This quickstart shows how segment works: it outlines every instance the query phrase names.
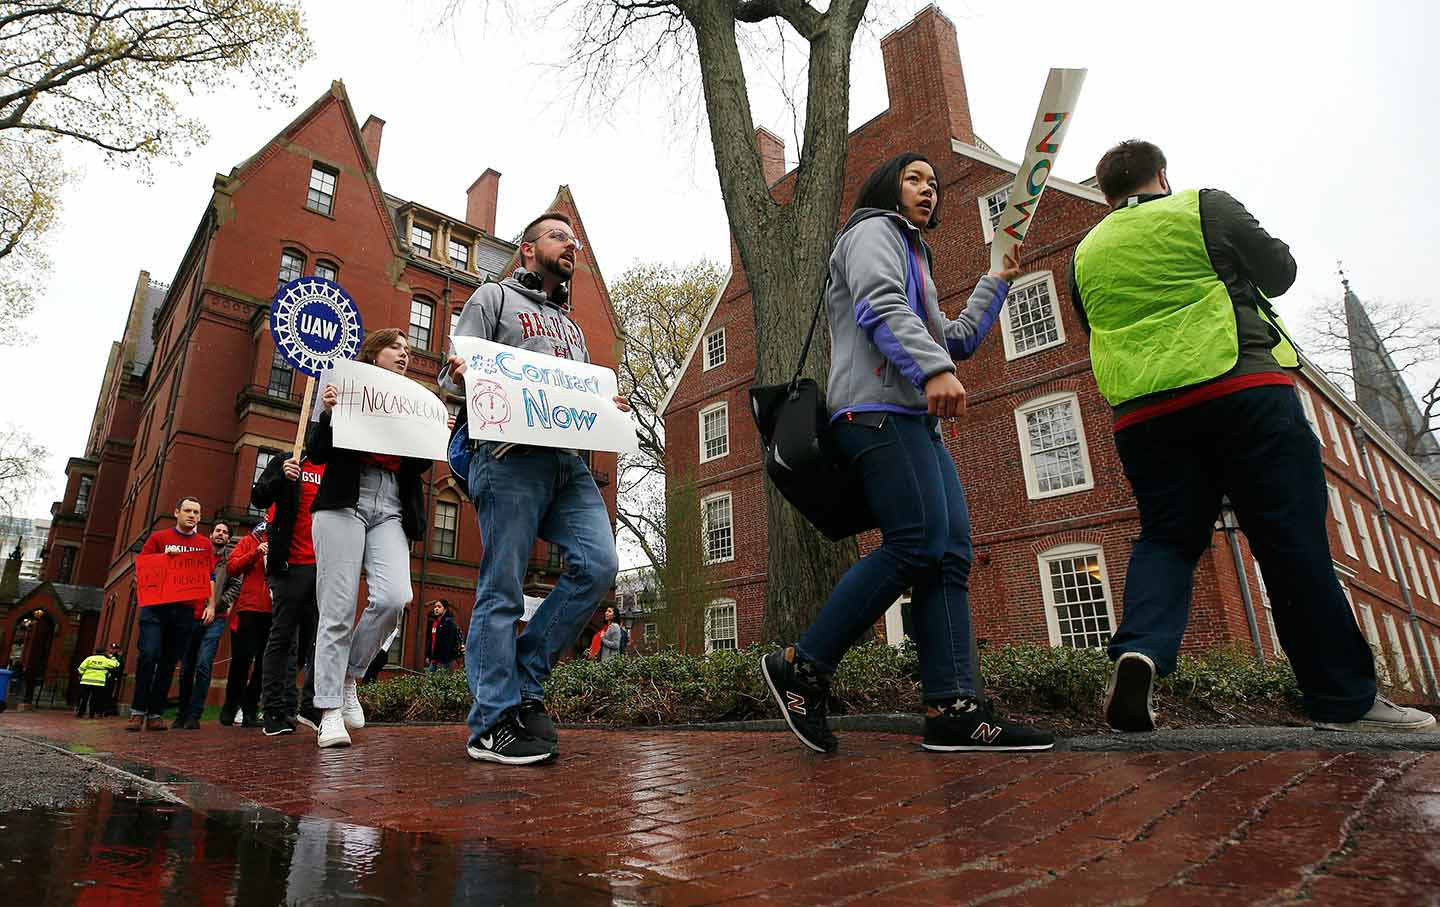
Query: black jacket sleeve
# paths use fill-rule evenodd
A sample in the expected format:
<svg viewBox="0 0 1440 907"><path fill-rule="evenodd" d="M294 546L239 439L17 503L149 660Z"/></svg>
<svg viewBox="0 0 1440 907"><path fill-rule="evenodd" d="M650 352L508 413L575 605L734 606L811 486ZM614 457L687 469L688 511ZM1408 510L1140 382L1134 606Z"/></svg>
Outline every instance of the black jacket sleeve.
<svg viewBox="0 0 1440 907"><path fill-rule="evenodd" d="M278 497L287 487L290 481L284 476L283 467L286 457L277 454L270 461L261 475L252 486L251 503L257 510L264 511L277 501Z"/></svg>
<svg viewBox="0 0 1440 907"><path fill-rule="evenodd" d="M1289 289L1296 277L1296 262L1284 242L1269 235L1240 203L1227 193L1219 190L1202 190L1199 197L1202 228L1212 265L1224 279L1227 269L1271 298L1281 295Z"/></svg>
<svg viewBox="0 0 1440 907"><path fill-rule="evenodd" d="M1072 306L1079 324L1084 332L1088 335L1090 331L1088 320L1083 304L1076 276L1073 254L1069 268L1068 287Z"/></svg>
<svg viewBox="0 0 1440 907"><path fill-rule="evenodd" d="M331 422L331 412L327 410L321 414L318 420L311 428L307 436L305 451L311 462L322 465L327 463L334 449Z"/></svg>

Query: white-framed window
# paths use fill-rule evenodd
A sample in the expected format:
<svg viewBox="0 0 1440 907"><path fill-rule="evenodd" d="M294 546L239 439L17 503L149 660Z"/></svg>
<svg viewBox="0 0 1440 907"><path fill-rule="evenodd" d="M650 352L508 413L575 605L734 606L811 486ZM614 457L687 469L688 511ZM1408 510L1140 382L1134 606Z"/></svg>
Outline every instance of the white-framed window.
<svg viewBox="0 0 1440 907"><path fill-rule="evenodd" d="M1432 636L1433 647L1435 654L1435 658L1433 664L1437 666L1437 670L1440 670L1440 634Z"/></svg>
<svg viewBox="0 0 1440 907"><path fill-rule="evenodd" d="M1382 613L1382 619L1389 644L1388 650L1390 655L1394 660L1399 673L1398 684L1413 691L1414 687L1410 674L1410 669L1403 650L1397 626L1391 614L1387 613Z"/></svg>
<svg viewBox="0 0 1440 907"><path fill-rule="evenodd" d="M1360 615L1355 602L1347 585L1342 580L1341 585L1342 592L1352 612L1352 615L1356 622L1357 627L1361 626Z"/></svg>
<svg viewBox="0 0 1440 907"><path fill-rule="evenodd" d="M1419 495L1415 486L1411 484L1409 491L1412 503L1414 507L1414 512L1422 527L1428 530L1430 525L1426 515L1422 507Z"/></svg>
<svg viewBox="0 0 1440 907"><path fill-rule="evenodd" d="M1068 544L1044 552L1038 557L1049 638L1053 647L1096 648L1108 645L1112 632L1111 599L1103 552L1099 546L1083 544Z"/></svg>
<svg viewBox="0 0 1440 907"><path fill-rule="evenodd" d="M1379 572L1380 568L1377 558L1376 553L1364 513L1358 501L1351 501L1350 505L1352 514L1355 520L1355 529L1360 539L1361 547L1366 561L1372 570Z"/></svg>
<svg viewBox="0 0 1440 907"><path fill-rule="evenodd" d="M727 358L726 335L723 327L706 335L704 341L704 358L702 370L710 370L725 363Z"/></svg>
<svg viewBox="0 0 1440 907"><path fill-rule="evenodd" d="M1322 408L1322 413L1328 433L1332 441L1336 455L1342 463L1350 463L1346 452L1344 444L1332 412L1327 408Z"/></svg>
<svg viewBox="0 0 1440 907"><path fill-rule="evenodd" d="M1428 497L1422 499L1429 517L1431 530L1438 537L1440 537L1440 520L1437 520L1437 512L1432 500Z"/></svg>
<svg viewBox="0 0 1440 907"><path fill-rule="evenodd" d="M1397 491L1398 500L1404 512L1408 515L1413 515L1410 504L1407 498L1405 487L1400 475L1392 468L1393 477Z"/></svg>
<svg viewBox="0 0 1440 907"><path fill-rule="evenodd" d="M644 622L642 626L643 641L648 644L654 645L659 643L660 640L658 626L656 622Z"/></svg>
<svg viewBox="0 0 1440 907"><path fill-rule="evenodd" d="M1347 422L1344 430L1345 439L1352 456L1352 461L1358 470L1362 469L1362 460L1355 442L1353 426Z"/></svg>
<svg viewBox="0 0 1440 907"><path fill-rule="evenodd" d="M450 263L454 268L462 270L467 269L469 261L469 245L454 239L450 239L448 243L448 251Z"/></svg>
<svg viewBox="0 0 1440 907"><path fill-rule="evenodd" d="M1371 515L1371 525L1374 531L1374 537L1378 545L1380 555L1385 572L1392 581L1396 579L1387 541L1380 523L1378 515Z"/></svg>
<svg viewBox="0 0 1440 907"><path fill-rule="evenodd" d="M1072 391L1036 399L1015 410L1022 463L1029 499L1039 499L1091 489L1094 484L1077 396Z"/></svg>
<svg viewBox="0 0 1440 907"><path fill-rule="evenodd" d="M1332 515L1337 525L1338 533L1342 546L1346 554L1353 558L1358 558L1358 553L1348 523L1339 491L1334 486L1327 483L1327 489Z"/></svg>
<svg viewBox="0 0 1440 907"><path fill-rule="evenodd" d="M427 256L432 254L434 239L434 231L426 227L412 223L410 238L410 243L416 251Z"/></svg>
<svg viewBox="0 0 1440 907"><path fill-rule="evenodd" d="M1022 276L1010 291L1000 318L1007 361L1062 344L1065 338L1062 320L1060 316L1052 271L1046 271Z"/></svg>
<svg viewBox="0 0 1440 907"><path fill-rule="evenodd" d="M1403 556L1413 579L1413 591L1418 595L1424 595L1424 589L1421 575L1416 564L1414 553L1408 537L1398 535Z"/></svg>
<svg viewBox="0 0 1440 907"><path fill-rule="evenodd" d="M706 653L718 650L735 650L738 646L736 607L734 600L725 599L714 602L707 607L705 617L705 649Z"/></svg>
<svg viewBox="0 0 1440 907"><path fill-rule="evenodd" d="M312 168L307 195L306 208L328 216L333 214L334 200L338 173L318 164L312 164Z"/></svg>
<svg viewBox="0 0 1440 907"><path fill-rule="evenodd" d="M726 456L729 452L728 437L728 403L721 402L705 408L699 411L700 462L703 463Z"/></svg>
<svg viewBox="0 0 1440 907"><path fill-rule="evenodd" d="M274 458L280 454L273 451L262 449L257 452L257 457L252 479L252 486L256 483ZM265 512L251 504L248 509L250 513L259 515Z"/></svg>
<svg viewBox="0 0 1440 907"><path fill-rule="evenodd" d="M1373 610L1370 605L1364 602L1357 602L1356 606L1359 612L1361 629L1371 649L1376 661L1377 672L1381 680L1388 684L1390 681L1389 664L1383 653L1383 648ZM1346 592L1348 598L1349 592L1347 587Z"/></svg>
<svg viewBox="0 0 1440 907"><path fill-rule="evenodd" d="M457 503L443 500L438 500L435 505L434 528L431 538L431 554L438 557L451 558L456 557L459 506Z"/></svg>
<svg viewBox="0 0 1440 907"><path fill-rule="evenodd" d="M734 559L733 515L732 497L729 491L706 497L702 502L702 529L705 545L706 563L714 563L730 561Z"/></svg>
<svg viewBox="0 0 1440 907"><path fill-rule="evenodd" d="M1274 618L1272 602L1269 596L1258 561L1253 561L1260 598L1266 620L1274 657L1285 657L1280 644Z"/></svg>
<svg viewBox="0 0 1440 907"><path fill-rule="evenodd" d="M283 250L277 279L277 290L286 284L303 276L305 264L305 257L296 252L291 250Z"/></svg>
<svg viewBox="0 0 1440 907"><path fill-rule="evenodd" d="M280 398L288 398L292 392L293 382L293 370L277 348L273 353L266 391L268 396Z"/></svg>
<svg viewBox="0 0 1440 907"><path fill-rule="evenodd" d="M1437 590L1435 579L1430 566L1430 561L1426 558L1424 546L1418 546L1417 561L1425 580L1431 601L1440 603L1440 594Z"/></svg>
<svg viewBox="0 0 1440 907"><path fill-rule="evenodd" d="M426 350L430 349L434 308L432 304L417 297L412 299L410 310L410 316L408 338L411 347Z"/></svg>
<svg viewBox="0 0 1440 907"><path fill-rule="evenodd" d="M338 280L338 266L332 262L321 260L316 262L315 276L334 282Z"/></svg>
<svg viewBox="0 0 1440 907"><path fill-rule="evenodd" d="M1009 184L995 191L978 197L978 202L984 240L987 244L992 242L1001 216L1008 202L1010 190Z"/></svg>
<svg viewBox="0 0 1440 907"><path fill-rule="evenodd" d="M1305 417L1321 446L1326 445L1317 420L1313 398L1308 389L1297 384L1295 389Z"/></svg>
<svg viewBox="0 0 1440 907"><path fill-rule="evenodd" d="M92 476L85 475L80 477L74 511L75 515L83 515L88 513L90 498L94 480Z"/></svg>
<svg viewBox="0 0 1440 907"><path fill-rule="evenodd" d="M1386 468L1384 460L1377 456L1372 455L1370 461L1373 473L1377 475L1384 490L1386 495L1390 500L1395 501L1395 494L1388 470Z"/></svg>

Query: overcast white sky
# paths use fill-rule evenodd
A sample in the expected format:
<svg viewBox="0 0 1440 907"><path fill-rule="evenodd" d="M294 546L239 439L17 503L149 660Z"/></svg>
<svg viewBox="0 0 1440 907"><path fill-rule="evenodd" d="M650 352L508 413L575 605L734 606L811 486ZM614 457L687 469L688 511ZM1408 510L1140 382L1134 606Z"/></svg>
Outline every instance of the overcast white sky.
<svg viewBox="0 0 1440 907"><path fill-rule="evenodd" d="M91 159L65 194L62 227L51 235L56 268L28 328L36 339L0 360L0 385L11 388L0 422L21 423L50 447L53 480L32 502L30 514L43 517L61 488L65 458L81 454L109 345L121 332L136 274L141 268L168 283L208 200L212 178L248 157L336 79L344 79L359 120L373 113L387 121L378 171L385 191L463 216L465 189L487 165L502 172L497 232L509 236L551 199L558 183L571 185L602 267L612 279L635 261L728 257L727 229L706 135L676 126L665 85L641 86L603 120L586 115L550 64L564 55L569 35L563 22L527 22L522 33L501 19L462 21L453 29L436 27L437 0L385 5L387 22L351 0L315 0L304 5L317 53L297 79L295 108L262 110L245 91L196 101L213 138L185 161L159 165L149 186ZM1202 4L1031 1L945 0L938 4L956 24L976 132L1004 156L1019 158L1048 66L1084 66L1091 70L1056 173L1071 180L1085 179L1101 151L1121 138L1146 137L1166 149L1173 185L1224 187L1248 206L1271 232L1289 242L1301 266L1297 284L1278 304L1293 324L1308 305L1338 292L1335 264L1341 257L1361 297L1440 303L1428 266L1440 225L1440 178L1436 174L1440 83L1423 59L1440 34L1434 5L1418 1L1350 4L1215 0ZM893 14L856 43L852 76L852 126L868 120L888 106L877 39L925 4L893 0ZM773 84L751 81L756 120L794 143L790 117Z"/></svg>

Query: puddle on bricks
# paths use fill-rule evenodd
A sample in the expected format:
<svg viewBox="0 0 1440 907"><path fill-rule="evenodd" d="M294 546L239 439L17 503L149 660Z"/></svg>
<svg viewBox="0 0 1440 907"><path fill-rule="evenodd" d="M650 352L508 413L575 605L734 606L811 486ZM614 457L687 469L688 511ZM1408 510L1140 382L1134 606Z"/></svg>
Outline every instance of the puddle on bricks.
<svg viewBox="0 0 1440 907"><path fill-rule="evenodd" d="M0 812L0 888L9 903L59 905L118 904L186 905L205 903L246 904L408 903L640 907L665 904L663 889L644 890L658 880L612 867L583 863L534 850L500 848L482 841L457 841L424 833L409 833L253 808L198 811L185 804L102 792L65 809ZM476 815L477 830L483 827L483 815Z"/></svg>

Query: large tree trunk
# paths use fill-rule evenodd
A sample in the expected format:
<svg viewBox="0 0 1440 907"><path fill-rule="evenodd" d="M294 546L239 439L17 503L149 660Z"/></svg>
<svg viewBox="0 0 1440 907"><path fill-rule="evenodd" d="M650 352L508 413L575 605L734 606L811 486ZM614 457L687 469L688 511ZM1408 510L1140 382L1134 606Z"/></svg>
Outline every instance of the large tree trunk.
<svg viewBox="0 0 1440 907"><path fill-rule="evenodd" d="M693 0L684 7L695 33L712 141L727 214L752 295L757 342L756 380L765 385L790 379L823 282L831 242L839 217L848 135L848 98L851 43L867 0L835 0L823 15L806 4L785 2L739 4L784 17L810 44L809 79L804 137L792 200L783 207L775 202L764 180L735 32L736 4L721 0ZM763 637L770 642L792 643L811 622L841 574L854 562L858 548L853 540L834 545L824 538L767 483L768 591ZM806 364L806 374L822 379L828 371L828 345L823 331Z"/></svg>

